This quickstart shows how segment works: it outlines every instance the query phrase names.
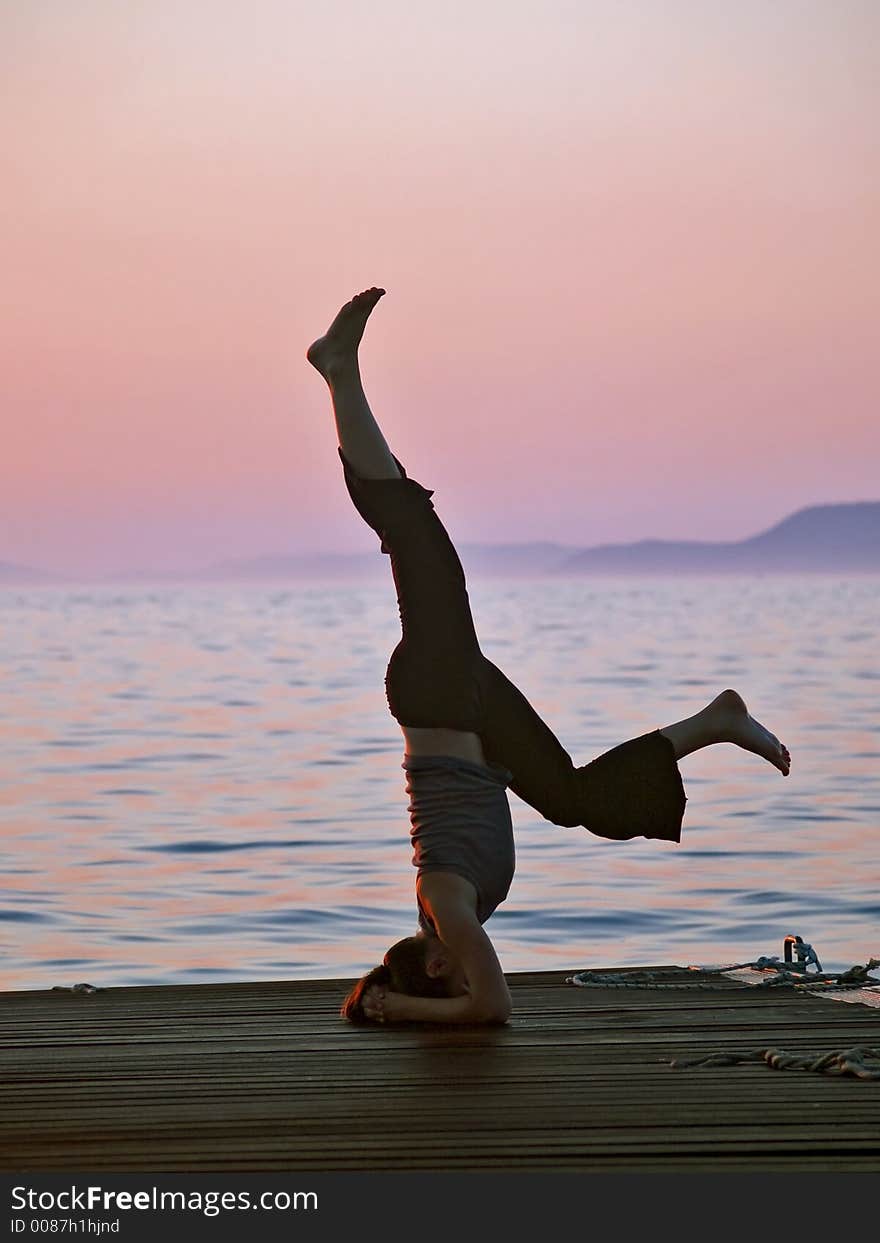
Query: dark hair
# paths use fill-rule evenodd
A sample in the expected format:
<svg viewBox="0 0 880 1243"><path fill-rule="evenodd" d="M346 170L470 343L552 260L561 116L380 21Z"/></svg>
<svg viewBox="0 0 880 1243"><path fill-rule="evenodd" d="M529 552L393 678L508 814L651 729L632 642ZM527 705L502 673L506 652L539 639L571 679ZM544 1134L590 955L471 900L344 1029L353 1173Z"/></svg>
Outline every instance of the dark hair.
<svg viewBox="0 0 880 1243"><path fill-rule="evenodd" d="M356 1023L372 1022L363 1012L362 998L365 992L374 985L384 986L392 991L420 997L443 997L448 995L448 985L445 979L430 976L426 969L426 953L429 940L423 936L417 935L402 939L390 947L386 953L382 964L373 968L359 980L343 1003L340 1011L342 1016Z"/></svg>

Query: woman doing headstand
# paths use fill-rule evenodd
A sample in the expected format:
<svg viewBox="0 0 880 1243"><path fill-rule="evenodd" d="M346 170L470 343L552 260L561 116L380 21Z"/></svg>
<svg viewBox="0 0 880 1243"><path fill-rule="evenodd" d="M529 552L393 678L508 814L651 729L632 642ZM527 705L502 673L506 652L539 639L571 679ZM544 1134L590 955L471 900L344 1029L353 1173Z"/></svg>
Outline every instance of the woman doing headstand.
<svg viewBox="0 0 880 1243"><path fill-rule="evenodd" d="M372 414L361 383L357 352L367 319L385 290L371 287L344 305L325 335L313 343L306 356L329 384L344 476L354 506L380 538L382 551L390 556L403 634L385 673L388 704L403 732L420 931L392 945L381 964L361 979L342 1006L342 1014L355 1021L505 1022L511 1011L511 997L498 959L483 924L507 895L514 872L514 846L507 787L554 824L584 827L600 837L623 841L637 836L679 842L686 799L677 760L713 743L732 742L763 757L786 775L790 767L789 751L751 715L735 690L724 690L696 715L624 743L579 768L521 693L479 649L460 560L429 498L434 494L409 477L389 447Z"/></svg>

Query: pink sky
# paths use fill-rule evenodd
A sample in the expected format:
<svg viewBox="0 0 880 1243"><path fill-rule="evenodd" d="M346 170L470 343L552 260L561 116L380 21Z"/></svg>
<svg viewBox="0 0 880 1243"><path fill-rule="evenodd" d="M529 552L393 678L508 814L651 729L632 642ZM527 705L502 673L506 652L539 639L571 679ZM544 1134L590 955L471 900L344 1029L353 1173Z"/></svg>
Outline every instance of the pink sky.
<svg viewBox="0 0 880 1243"><path fill-rule="evenodd" d="M745 538L807 503L880 499L878 393L880 138L877 61L880 9L872 0L665 0L454 0L439 6L402 1L126 0L30 1L0 8L1 135L6 167L0 210L2 454L0 458L0 559L85 575L128 569L180 570L227 558L374 547L342 489L325 391L303 352L351 292L376 283L389 290L367 330L361 361L372 404L398 456L425 484L460 542L550 539L581 546L620 538Z"/></svg>

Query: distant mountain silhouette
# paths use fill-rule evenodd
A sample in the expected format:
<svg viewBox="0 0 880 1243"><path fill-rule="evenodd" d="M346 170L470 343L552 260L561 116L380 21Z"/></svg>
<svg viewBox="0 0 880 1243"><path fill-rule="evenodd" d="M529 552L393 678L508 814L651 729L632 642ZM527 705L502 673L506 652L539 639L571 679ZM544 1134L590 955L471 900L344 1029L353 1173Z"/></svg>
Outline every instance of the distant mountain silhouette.
<svg viewBox="0 0 880 1243"><path fill-rule="evenodd" d="M810 506L797 511L767 530L744 540L728 542L648 540L583 548L549 542L506 544L463 544L458 547L466 572L477 577L507 577L544 575L760 572L880 572L880 501ZM193 572L153 572L133 570L105 576L100 582L208 582L370 577L386 572L387 561L373 551L360 554L314 554L236 559L217 563ZM70 579L31 567L0 561L0 585L63 584Z"/></svg>
<svg viewBox="0 0 880 1243"><path fill-rule="evenodd" d="M668 573L681 572L823 571L880 571L880 501L810 506L798 511L766 531L742 541L719 542L646 540L636 543L603 545L576 552L558 568L565 573L610 572Z"/></svg>
<svg viewBox="0 0 880 1243"><path fill-rule="evenodd" d="M880 572L880 501L811 506L797 511L767 531L741 541L727 542L645 540L633 543L601 545L582 549L549 542L495 545L463 544L458 547L466 572L478 576L501 576L598 573L695 573L799 571L804 572ZM384 563L373 553L343 555L335 554L248 559L218 563L197 575L200 580L284 578L293 577L343 577L374 574Z"/></svg>
<svg viewBox="0 0 880 1243"><path fill-rule="evenodd" d="M32 567L0 561L0 583L7 584L49 583L55 580L55 576Z"/></svg>
<svg viewBox="0 0 880 1243"><path fill-rule="evenodd" d="M386 562L373 552L359 554L316 554L232 560L213 564L197 574L199 581L228 579L253 579L299 577L345 577L383 572ZM544 542L505 545L465 544L459 546L459 553L467 571L480 575L510 576L553 573L577 551L576 547Z"/></svg>

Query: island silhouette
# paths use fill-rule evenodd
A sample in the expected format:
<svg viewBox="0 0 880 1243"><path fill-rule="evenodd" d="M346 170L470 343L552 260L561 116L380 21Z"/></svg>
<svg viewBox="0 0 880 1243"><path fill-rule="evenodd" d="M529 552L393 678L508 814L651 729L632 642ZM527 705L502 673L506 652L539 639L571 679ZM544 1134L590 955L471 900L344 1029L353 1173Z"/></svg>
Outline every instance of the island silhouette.
<svg viewBox="0 0 880 1243"><path fill-rule="evenodd" d="M519 576L613 574L836 573L880 573L880 501L805 506L759 534L737 541L714 541L646 539L634 542L579 546L543 541L503 544L459 544L459 552L467 573L479 576ZM384 569L384 561L371 553L270 556L225 560L188 572L129 570L103 576L99 581L246 581L368 576ZM35 585L85 580L0 560L0 585Z"/></svg>
<svg viewBox="0 0 880 1243"><path fill-rule="evenodd" d="M544 541L506 544L460 544L459 550L466 572L478 575L537 575L636 574L788 572L880 572L880 501L816 505L802 508L766 530L740 541L652 540L579 547ZM221 562L203 571L206 578L300 577L315 574L336 577L370 572L384 565L373 553L359 554L260 558Z"/></svg>

